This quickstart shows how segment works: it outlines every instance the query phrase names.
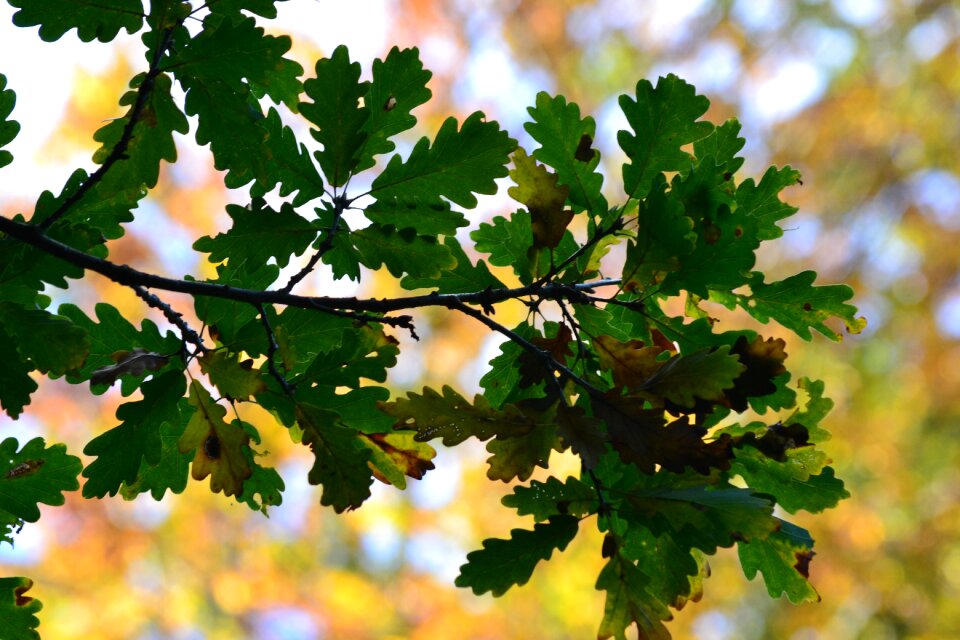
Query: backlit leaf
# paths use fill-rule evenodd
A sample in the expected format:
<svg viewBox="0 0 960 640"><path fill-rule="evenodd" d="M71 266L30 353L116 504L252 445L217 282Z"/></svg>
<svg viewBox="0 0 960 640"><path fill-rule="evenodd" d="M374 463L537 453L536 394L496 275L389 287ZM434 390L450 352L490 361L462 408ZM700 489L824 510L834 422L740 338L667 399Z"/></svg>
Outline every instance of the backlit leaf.
<svg viewBox="0 0 960 640"><path fill-rule="evenodd" d="M467 563L461 566L460 573L455 582L457 586L470 588L478 595L489 591L495 596L501 596L514 585L523 585L529 580L536 565L542 560L548 560L555 550L563 551L576 535L578 528L578 519L572 516L553 516L545 523L537 523L533 530L513 529L509 539L488 539L483 542L483 549L472 552L467 556Z"/></svg>

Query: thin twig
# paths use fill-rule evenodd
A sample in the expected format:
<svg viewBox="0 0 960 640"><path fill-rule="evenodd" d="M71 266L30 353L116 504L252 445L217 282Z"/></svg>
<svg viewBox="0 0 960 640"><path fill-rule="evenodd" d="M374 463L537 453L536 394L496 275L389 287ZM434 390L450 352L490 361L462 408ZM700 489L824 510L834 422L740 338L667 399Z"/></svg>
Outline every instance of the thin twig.
<svg viewBox="0 0 960 640"><path fill-rule="evenodd" d="M287 293L291 292L293 287L305 278L315 267L320 260L333 246L343 214L350 205L351 201L342 195L334 197L334 216L332 224L323 240L318 247L306 265L296 274L290 278L286 285L278 291Z"/></svg>
<svg viewBox="0 0 960 640"><path fill-rule="evenodd" d="M283 375L279 371L276 366L275 360L275 356L279 348L274 331L271 326L263 305L259 304L255 305L259 312L260 318L268 339L268 350L267 355L268 369L270 373L278 382L283 390L289 397L294 398L294 389Z"/></svg>
<svg viewBox="0 0 960 640"><path fill-rule="evenodd" d="M119 139L106 159L94 173L90 175L76 191L65 199L55 211L37 225L42 230L46 230L68 213L73 206L89 193L91 189L101 182L109 170L119 161L127 158L126 151L134 136L134 130L139 122L153 88L156 77L162 73L159 67L160 61L172 42L173 34L182 24L182 19L173 26L163 30L163 36L155 52L149 68L136 93L136 99L129 113L129 118Z"/></svg>
<svg viewBox="0 0 960 640"><path fill-rule="evenodd" d="M200 352L205 353L210 350L204 345L201 336L187 324L180 313L175 311L169 304L163 301L156 295L148 291L143 286L135 285L131 287L137 296L143 300L150 306L161 311L166 319L180 330L183 341L192 343L198 348Z"/></svg>

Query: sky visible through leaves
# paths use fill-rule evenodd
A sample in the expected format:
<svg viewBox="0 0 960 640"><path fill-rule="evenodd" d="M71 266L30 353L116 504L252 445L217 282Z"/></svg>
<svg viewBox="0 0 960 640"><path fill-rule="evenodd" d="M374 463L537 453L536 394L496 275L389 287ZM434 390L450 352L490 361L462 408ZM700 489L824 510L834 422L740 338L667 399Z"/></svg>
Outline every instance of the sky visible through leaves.
<svg viewBox="0 0 960 640"><path fill-rule="evenodd" d="M483 109L524 142L523 124L539 90L565 94L598 117L596 144L616 171L616 132L626 126L615 100L639 79L675 72L712 100L711 120L735 116L744 124L746 175L756 177L769 163L797 166L804 176L785 199L801 207L783 238L760 255L769 280L814 267L825 282L851 282L869 327L837 348L783 337L797 371L825 380L835 403L830 451L854 498L809 525L818 543L811 578L824 602L796 607L769 599L760 579L747 583L732 558L715 558L704 602L684 608L670 630L680 639L949 637L960 629L960 438L960 344L960 258L955 248L960 225L959 11L948 2L902 0L574 2L535 1L330 3L294 0L280 5L280 18L269 28L294 35L294 55L304 64L344 43L364 68L394 45L420 47L436 98L422 109L419 134L439 130L443 116ZM526 585L495 602L450 587L465 556L485 537L503 537L517 524L501 514L485 478L483 444L473 449L439 452L436 469L401 493L375 484L372 501L346 518L320 510L314 488L289 480L283 504L266 520L195 485L177 499L91 502L71 498L23 530L14 548L0 547L0 568L34 577L46 638L82 638L107 628L118 638L476 637L523 638L534 627L541 637L591 637L603 603L593 583L599 567L595 540L577 540ZM0 69L17 92L17 117L24 129L9 148L20 161L6 168L0 203L5 214L29 205L42 189L55 189L97 149L89 134L115 113L122 84L139 62L129 35L110 45L81 45L72 33L52 45L41 45L32 31L10 27L11 7L0 4ZM113 256L171 275L204 268L190 241L230 226L223 205L222 177L208 170L208 155L180 136L181 162L168 169L174 187L156 193ZM389 383L395 392L450 383L470 398L501 341L477 338L474 326L424 312L417 322L427 349L404 345ZM65 384L47 384L20 422L0 417L0 432L25 442L35 435L55 436L75 449L113 420L119 393L94 398L70 395ZM92 312L93 300L103 297L137 320L138 301L115 285L95 279L58 299ZM280 439L264 443L286 479L304 478L311 462ZM505 188L472 212L471 229L510 208ZM353 295L353 285L333 284L321 273L308 287L330 295ZM387 281L369 277L358 285L368 296L396 294ZM505 324L522 317L523 309L506 310ZM382 608L371 620L370 602Z"/></svg>

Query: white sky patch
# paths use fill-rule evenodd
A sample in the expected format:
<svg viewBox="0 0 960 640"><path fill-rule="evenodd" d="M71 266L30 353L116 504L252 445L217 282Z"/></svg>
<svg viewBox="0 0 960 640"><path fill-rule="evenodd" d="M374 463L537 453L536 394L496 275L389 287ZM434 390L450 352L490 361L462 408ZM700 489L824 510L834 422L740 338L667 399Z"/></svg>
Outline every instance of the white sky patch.
<svg viewBox="0 0 960 640"><path fill-rule="evenodd" d="M954 290L943 297L937 306L936 311L936 320L938 328L942 334L946 337L957 339L960 338L960 292Z"/></svg>
<svg viewBox="0 0 960 640"><path fill-rule="evenodd" d="M936 15L915 26L907 36L907 43L911 51L918 60L927 61L939 54L950 42L956 35L955 30L949 26L946 19L940 15Z"/></svg>
<svg viewBox="0 0 960 640"><path fill-rule="evenodd" d="M742 102L746 111L745 119L759 118L768 123L780 121L797 113L821 97L826 89L827 83L825 75L813 62L794 58L781 62L765 77L751 79L746 85L742 95Z"/></svg>
<svg viewBox="0 0 960 640"><path fill-rule="evenodd" d="M831 70L843 70L850 64L857 49L857 44L853 36L844 29L825 26L815 21L806 21L798 27L793 38L793 43L796 50L813 58L820 67Z"/></svg>
<svg viewBox="0 0 960 640"><path fill-rule="evenodd" d="M927 170L915 174L910 180L910 184L912 195L924 214L946 229L955 230L960 229L960 178L951 172L944 170Z"/></svg>
<svg viewBox="0 0 960 640"><path fill-rule="evenodd" d="M425 475L421 481L409 483L407 490L412 503L417 509L430 510L437 510L444 507L455 498L459 491L461 479L461 466L459 456L456 452L442 447L437 449L437 455L434 460L435 468Z"/></svg>
<svg viewBox="0 0 960 640"><path fill-rule="evenodd" d="M868 27L876 25L882 21L886 16L889 3L884 0L832 0L832 5L839 16L849 23L861 27Z"/></svg>
<svg viewBox="0 0 960 640"><path fill-rule="evenodd" d="M732 10L732 16L750 32L766 32L773 31L781 27L789 18L791 13L790 4L784 0L736 0Z"/></svg>
<svg viewBox="0 0 960 640"><path fill-rule="evenodd" d="M386 51L387 39L392 13L391 9L392 3L387 0L366 0L362 2L314 2L298 0L277 3L278 14L276 19L263 22L272 29L290 33L295 38L312 42L328 56L340 43L349 47L351 60L360 61L365 73L369 74L369 62Z"/></svg>

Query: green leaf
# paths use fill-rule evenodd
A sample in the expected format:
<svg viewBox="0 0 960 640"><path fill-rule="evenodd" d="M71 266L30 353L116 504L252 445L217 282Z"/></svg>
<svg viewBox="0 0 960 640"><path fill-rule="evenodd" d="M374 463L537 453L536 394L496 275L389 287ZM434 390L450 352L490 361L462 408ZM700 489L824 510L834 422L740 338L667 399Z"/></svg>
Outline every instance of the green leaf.
<svg viewBox="0 0 960 640"><path fill-rule="evenodd" d="M29 362L40 372L59 376L82 366L89 352L90 342L87 331L72 322L69 318L38 309L31 309L10 303L0 302L0 323L5 331L14 341L22 359Z"/></svg>
<svg viewBox="0 0 960 640"><path fill-rule="evenodd" d="M15 138L20 130L20 124L16 121L8 119L14 108L16 103L16 94L11 90L6 88L7 84L7 79L5 75L0 74L0 147L5 146ZM12 154L8 151L0 151L0 168L4 167L12 162L13 158Z"/></svg>
<svg viewBox="0 0 960 640"><path fill-rule="evenodd" d="M738 296L738 304L759 321L766 323L772 319L808 341L812 339L811 328L835 341L840 341L843 337L828 326L826 320L835 317L843 321L849 333L859 333L866 325L866 319L856 317L857 308L845 302L854 296L852 289L845 285L812 286L817 274L813 271L805 271L778 282L764 283L764 274L754 271L749 281L751 292L750 296Z"/></svg>
<svg viewBox="0 0 960 640"><path fill-rule="evenodd" d="M209 262L236 261L245 261L247 269L254 270L266 264L273 257L281 268L288 265L291 255L300 255L310 246L319 231L312 224L297 213L292 205L285 202L277 212L258 201L250 208L237 205L227 205L226 209L233 222L231 229L214 237L202 237L194 243L193 248L198 251L210 253Z"/></svg>
<svg viewBox="0 0 960 640"><path fill-rule="evenodd" d="M765 539L738 543L738 554L746 577L751 580L755 578L758 572L762 573L769 595L775 599L786 593L790 601L795 604L820 601L820 596L809 581L809 563L815 554L813 550L814 542L807 531L782 519L780 529Z"/></svg>
<svg viewBox="0 0 960 640"><path fill-rule="evenodd" d="M149 491L155 500L160 501L168 489L175 494L181 494L185 489L188 482L190 464L195 454L191 451L184 453L180 452L178 444L187 422L195 410L184 398L180 402L181 421L177 423L166 422L161 425L159 430L161 449L159 462L150 465L146 460L142 462L135 481L131 483L125 482L121 485L120 493L125 500L132 500Z"/></svg>
<svg viewBox="0 0 960 640"><path fill-rule="evenodd" d="M607 212L607 203L601 192L603 177L597 170L601 154L592 147L596 128L594 119L588 116L581 119L579 107L576 103L568 103L563 96L551 97L546 92L539 92L536 98L536 106L527 108L534 121L524 125L525 130L542 146L533 152L533 157L556 170L560 184L569 187L568 199L575 210L587 210L596 215Z"/></svg>
<svg viewBox="0 0 960 640"><path fill-rule="evenodd" d="M39 625L39 621L35 614L43 608L40 601L24 594L33 587L33 581L23 577L0 578L0 636L6 640L41 640L36 630Z"/></svg>
<svg viewBox="0 0 960 640"><path fill-rule="evenodd" d="M195 452L191 468L192 479L200 481L210 476L210 488L213 493L223 492L225 496L241 496L244 491L244 484L253 472L245 450L249 448L250 436L237 420L227 424L223 419L227 409L213 400L209 393L196 379L190 383L189 403L196 409L190 419L178 443L180 453Z"/></svg>
<svg viewBox="0 0 960 640"><path fill-rule="evenodd" d="M702 553L695 549L686 548L680 544L670 535L655 536L649 529L641 526L629 526L624 534L623 555L636 563L638 568L647 579L645 590L659 600L679 610L690 600L698 600L702 595L703 580L708 576L708 569Z"/></svg>
<svg viewBox="0 0 960 640"><path fill-rule="evenodd" d="M204 21L202 30L177 50L176 54L171 56L165 67L173 69L179 79L188 78L192 84L198 82L211 87L221 83L234 95L245 95L249 83L266 94L277 104L284 103L295 110L301 89L298 78L304 69L297 63L282 56L291 48L291 39L287 36L265 36L264 29L257 27L254 17L232 22L212 12ZM230 99L226 93L225 101Z"/></svg>
<svg viewBox="0 0 960 640"><path fill-rule="evenodd" d="M399 398L393 402L379 404L381 410L396 419L396 428L410 429L417 431L416 440L422 442L441 437L443 445L448 447L457 445L472 437L482 441L499 435L508 436L519 436L533 431L536 425L535 421L523 413L514 405L505 405L502 410L494 409L485 397L478 394L472 404L449 386L444 385L441 394L429 387L424 387L422 394L407 392L407 398Z"/></svg>
<svg viewBox="0 0 960 640"><path fill-rule="evenodd" d="M90 342L89 353L82 367L67 374L67 380L74 384L89 380L94 371L114 363L113 356L118 352L132 352L139 348L148 352L169 355L178 354L182 341L169 331L162 335L154 322L148 319L142 320L139 330L121 315L118 309L110 304L98 303L95 307L96 323L77 306L70 304L60 305L59 313L87 332ZM124 396L129 396L151 372L146 370L139 376L125 375L121 378L121 391ZM102 393L107 387L101 385L93 388L93 393Z"/></svg>
<svg viewBox="0 0 960 640"><path fill-rule="evenodd" d="M361 378L383 383L387 376L387 371L396 365L399 351L398 342L395 338L386 334L378 326L364 325L343 334L343 344L337 349L318 355L309 366L302 379L324 385L335 385L356 388L361 386Z"/></svg>
<svg viewBox="0 0 960 640"><path fill-rule="evenodd" d="M367 84L359 81L361 70L359 63L351 63L347 48L340 44L330 57L319 60L315 67L315 78L307 80L303 85L304 92L313 103L301 102L299 106L300 113L316 127L310 133L324 148L314 153L328 182L333 187L339 187L344 185L359 163L357 156L367 136L361 130L368 117L368 111L359 105L367 91Z"/></svg>
<svg viewBox="0 0 960 640"><path fill-rule="evenodd" d="M639 637L645 640L669 640L671 636L661 621L670 620L672 616L664 603L646 589L650 580L634 564L619 553L615 553L601 571L596 584L596 589L607 592L603 617L597 636L599 640L614 638L618 640L626 640L626 630L635 623L639 631Z"/></svg>
<svg viewBox="0 0 960 640"><path fill-rule="evenodd" d="M285 197L297 191L291 205L297 207L324 195L324 183L305 145L299 142L291 129L283 124L276 109L270 108L265 119L260 123L266 132L263 154L266 158L269 171L263 176L258 176L258 181L251 190L251 195L255 197L262 196L271 191L279 183L280 187L279 196Z"/></svg>
<svg viewBox="0 0 960 640"><path fill-rule="evenodd" d="M217 388L223 396L237 400L247 400L252 396L262 391L266 388L259 371L252 368L253 360L248 360L241 362L236 354L230 354L222 351L212 351L200 357L199 361L203 372Z"/></svg>
<svg viewBox="0 0 960 640"><path fill-rule="evenodd" d="M500 347L501 353L490 361L490 370L480 379L480 385L485 391L484 397L491 407L500 408L506 400L516 393L520 379L519 359L525 352L514 342L507 340ZM539 333L526 323L522 323L512 330L523 338L528 339Z"/></svg>
<svg viewBox="0 0 960 640"><path fill-rule="evenodd" d="M699 161L712 156L716 165L723 168L725 173L730 174L730 179L743 165L744 159L736 155L745 146L745 139L738 137L742 127L736 119L730 119L717 127L708 135L694 143L694 154Z"/></svg>
<svg viewBox="0 0 960 640"><path fill-rule="evenodd" d="M35 438L29 441L17 452L18 442L15 438L6 438L0 445L0 512L6 512L23 521L36 522L40 517L39 503L56 506L65 504L64 491L73 491L79 488L78 476L82 469L82 463L78 457L67 454L66 444L57 443L46 448L44 438Z"/></svg>
<svg viewBox="0 0 960 640"><path fill-rule="evenodd" d="M141 187L153 188L157 185L161 160L172 164L178 158L173 133L186 134L189 130L189 124L186 117L177 106L171 95L172 81L169 75L161 74L152 79L150 88L141 87L147 79L146 74L139 74L130 81L131 91L126 92L120 100L120 106L129 106L127 113L121 118L113 119L94 134L94 140L102 145L94 154L94 161L102 165L120 142L136 107L139 91L146 92L147 97L121 159L117 161L96 185L97 200L102 201L121 195L129 199L128 203L133 204L147 194ZM82 215L83 207L72 215Z"/></svg>
<svg viewBox="0 0 960 640"><path fill-rule="evenodd" d="M508 219L497 215L493 220L493 224L481 223L479 228L470 233L478 252L491 254L488 261L493 266L510 266L523 284L530 284L540 273L536 256L531 260L533 233L530 214L524 210L517 210Z"/></svg>
<svg viewBox="0 0 960 640"><path fill-rule="evenodd" d="M507 482L514 480L525 481L532 475L536 467L548 468L549 459L552 449L561 449L555 424L540 422L526 432L519 435L499 435L487 444L487 451L494 455L487 459L489 466L487 477L492 480L500 480Z"/></svg>
<svg viewBox="0 0 960 640"><path fill-rule="evenodd" d="M218 13L235 16L240 15L242 11L248 11L267 18L276 18L277 14L275 3L286 0L219 0L209 4L208 8L214 13Z"/></svg>
<svg viewBox="0 0 960 640"><path fill-rule="evenodd" d="M265 333L259 320L257 308L248 303L220 298L198 297L194 303L197 315L202 322L209 328L211 335L221 343L230 347L239 339L242 330L248 325L255 325L256 337L262 341L263 354L266 349ZM218 277L211 282L233 287L264 290L278 278L280 268L275 265L267 265L260 268L248 269L245 261L232 260L217 267Z"/></svg>
<svg viewBox="0 0 960 640"><path fill-rule="evenodd" d="M0 405L7 414L13 419L17 419L25 407L30 401L31 394L38 389L38 385L29 375L34 369L33 365L25 361L17 351L15 342L12 336L4 331L0 324L0 361L3 365L0 369Z"/></svg>
<svg viewBox="0 0 960 640"><path fill-rule="evenodd" d="M178 79L187 91L185 101L186 114L199 117L195 137L199 146L210 144L216 170L227 171L224 181L228 188L239 188L254 180L261 185L269 184L274 170L269 158L263 151L269 135L260 105L247 87L234 91L225 80L215 77L195 78L182 74L177 74Z"/></svg>
<svg viewBox="0 0 960 640"><path fill-rule="evenodd" d="M764 539L779 527L778 520L772 516L773 504L770 500L743 489L730 486L714 487L704 484L684 486L672 483L668 475L660 473L656 480L663 486L629 490L619 510L620 515L634 525L647 526L656 536L672 535L677 543L687 548L697 548L711 555L719 547L728 547L738 540Z"/></svg>
<svg viewBox="0 0 960 640"><path fill-rule="evenodd" d="M439 277L433 278L406 276L401 280L401 285L406 289L430 288L441 294L478 292L487 289L505 288L504 284L492 274L484 261L479 261L475 266L456 238L447 236L444 240L444 246L450 251L452 258L457 262L455 267L441 271Z"/></svg>
<svg viewBox="0 0 960 640"><path fill-rule="evenodd" d="M315 457L315 462L308 474L308 479L311 484L323 486L321 504L332 506L337 513L358 508L370 495L370 485L372 481L372 472L367 463L370 458L370 451L356 433L338 424L336 414L319 407L304 403L297 403L297 425L303 430L302 442L311 449Z"/></svg>
<svg viewBox="0 0 960 640"><path fill-rule="evenodd" d="M537 523L533 530L513 529L509 539L488 539L483 542L483 549L467 554L467 563L461 566L460 574L455 581L456 586L470 588L477 595L490 591L494 596L501 596L514 585L523 585L529 580L537 564L542 560L548 560L555 550L563 551L577 534L579 521L574 516L552 516L547 523Z"/></svg>
<svg viewBox="0 0 960 640"><path fill-rule="evenodd" d="M366 138L357 158L357 171L361 171L374 165L374 156L394 151L395 145L389 138L413 127L417 119L410 113L413 109L427 102L433 94L426 86L432 76L431 72L424 69L419 57L419 51L415 48L401 50L394 46L384 60L374 59L372 70L372 80L364 97L364 109L368 115L361 129Z"/></svg>
<svg viewBox="0 0 960 640"><path fill-rule="evenodd" d="M340 348L345 340L350 340L351 320L332 315L294 307L288 307L271 322L279 348L278 352L284 368L292 374L303 372L317 356Z"/></svg>
<svg viewBox="0 0 960 640"><path fill-rule="evenodd" d="M405 162L397 155L393 156L381 174L374 180L370 192L377 200L394 199L404 202L411 200L428 203L437 202L442 197L466 208L473 208L478 204L474 194L494 194L497 190L495 179L505 177L508 173L505 166L509 160L509 155L516 147L516 142L494 122L485 122L482 112L475 112L466 119L458 131L456 118L445 119L432 145L427 138L421 138Z"/></svg>
<svg viewBox="0 0 960 640"><path fill-rule="evenodd" d="M797 208L783 202L779 198L780 190L800 182L800 173L788 166L783 168L769 167L757 185L752 178L748 179L739 185L736 194L738 212L757 220L757 236L759 240L768 240L777 238L783 235L783 230L775 223L796 213Z"/></svg>
<svg viewBox="0 0 960 640"><path fill-rule="evenodd" d="M619 103L634 133L623 131L618 132L618 142L631 162L623 167L624 188L631 199L644 199L649 192L656 175L666 171L681 171L689 167L693 158L681 148L707 136L713 131L713 124L697 121L708 110L709 102L705 97L696 95L695 88L674 75L659 78L655 88L648 80L638 81L636 88L636 99L622 94Z"/></svg>
<svg viewBox="0 0 960 640"><path fill-rule="evenodd" d="M667 274L680 269L682 259L692 253L696 245L697 237L692 219L686 215L682 203L673 191L666 191L666 180L660 174L654 178L649 195L639 205L637 212L637 232L635 240L628 244L626 258L623 271L624 287L627 291L645 291L648 287L661 283Z"/></svg>
<svg viewBox="0 0 960 640"><path fill-rule="evenodd" d="M143 460L150 465L159 464L162 455L161 430L164 424L179 425L182 420L179 402L185 391L185 380L182 371L171 370L161 374L141 385L143 400L121 404L115 415L121 424L101 434L89 442L84 449L84 454L98 457L83 470L83 476L88 479L83 488L83 497L88 498L102 498L107 495L116 495L123 483L134 484Z"/></svg>
<svg viewBox="0 0 960 640"><path fill-rule="evenodd" d="M553 476L549 476L545 482L534 480L530 482L530 486L516 486L512 494L503 497L501 501L504 506L517 510L518 515L533 515L536 522L543 522L552 516L563 515L571 515L580 518L596 512L599 507L597 493L594 489L582 481L570 476L564 482Z"/></svg>
<svg viewBox="0 0 960 640"><path fill-rule="evenodd" d="M391 225L400 230L411 229L424 236L446 235L451 236L455 234L458 228L466 226L468 222L461 212L453 210L448 202L423 203L409 200L404 202L376 201L364 209L364 215L373 222L383 225Z"/></svg>
<svg viewBox="0 0 960 640"><path fill-rule="evenodd" d="M251 475L243 482L243 493L237 498L239 502L244 502L253 510L267 515L268 507L279 506L282 502L282 492L285 486L282 478L274 468L260 466L255 459L256 454L250 447L244 447L243 452L252 471Z"/></svg>
<svg viewBox="0 0 960 640"><path fill-rule="evenodd" d="M77 29L77 34L81 41L88 42L96 39L102 42L109 42L115 38L120 30L124 29L131 34L136 33L142 26L144 16L142 0L9 0L10 5L20 10L14 14L13 23L20 27L40 26L39 35L46 42L54 42L72 29Z"/></svg>
<svg viewBox="0 0 960 640"><path fill-rule="evenodd" d="M621 341L626 341L630 339L629 324L625 325L617 321L608 308L602 309L589 304L572 304L573 312L582 332L592 338L602 335Z"/></svg>
<svg viewBox="0 0 960 640"><path fill-rule="evenodd" d="M406 274L416 278L438 279L444 271L456 268L456 262L447 246L439 243L436 238L417 234L415 230L410 228L399 230L391 226L373 224L365 228L353 232L350 238L362 264L372 269L378 269L385 264L391 274L398 278Z"/></svg>
<svg viewBox="0 0 960 640"><path fill-rule="evenodd" d="M840 500L850 497L842 480L836 478L832 468L825 466L829 461L826 454L809 445L788 450L783 461L775 460L754 449L748 448L737 449L735 462L731 470L742 476L750 488L756 491L774 496L778 505L791 514L801 510L817 513L836 506Z"/></svg>

